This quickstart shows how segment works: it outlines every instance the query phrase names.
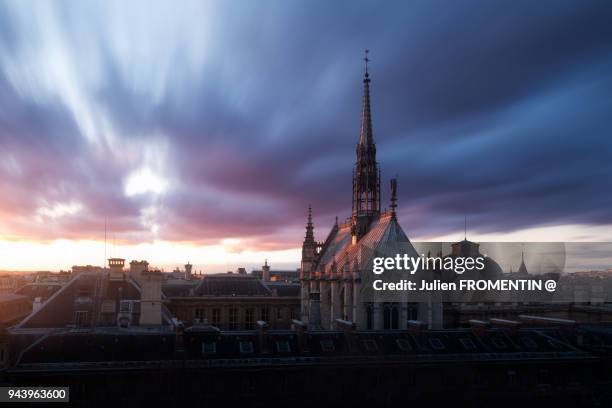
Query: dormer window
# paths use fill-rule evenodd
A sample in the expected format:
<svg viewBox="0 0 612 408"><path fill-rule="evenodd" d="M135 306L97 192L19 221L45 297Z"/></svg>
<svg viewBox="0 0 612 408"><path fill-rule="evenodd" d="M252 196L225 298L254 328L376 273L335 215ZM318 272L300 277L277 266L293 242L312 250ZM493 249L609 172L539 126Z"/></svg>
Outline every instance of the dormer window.
<svg viewBox="0 0 612 408"><path fill-rule="evenodd" d="M216 352L216 342L212 341L205 341L203 342L202 343L202 354L215 354Z"/></svg>
<svg viewBox="0 0 612 408"><path fill-rule="evenodd" d="M327 352L331 352L335 351L335 346L333 341L329 339L325 339L320 341L320 344L322 351Z"/></svg>
<svg viewBox="0 0 612 408"><path fill-rule="evenodd" d="M290 346L289 341L285 340L278 340L276 343L277 351L280 353L289 353L291 350Z"/></svg>
<svg viewBox="0 0 612 408"><path fill-rule="evenodd" d="M253 343L250 341L240 341L239 343L239 347L240 353L245 354L250 354L254 352Z"/></svg>

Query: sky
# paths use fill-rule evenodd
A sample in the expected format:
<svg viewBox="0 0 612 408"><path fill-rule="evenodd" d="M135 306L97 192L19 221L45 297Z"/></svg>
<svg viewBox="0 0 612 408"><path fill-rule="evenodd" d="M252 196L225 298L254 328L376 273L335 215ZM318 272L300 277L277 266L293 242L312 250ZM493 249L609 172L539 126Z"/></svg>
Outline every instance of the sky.
<svg viewBox="0 0 612 408"><path fill-rule="evenodd" d="M61 2L0 0L0 270L66 269L75 264L102 264L105 255L145 260L167 267L189 261L205 271L261 265L266 257L274 267L297 267L308 203L313 205L316 239L323 240L336 215L343 219L350 215L351 175L360 122L364 48L369 49L374 134L382 173L383 207L388 199L388 178L398 177L400 223L412 240L462 240L466 216L469 239L488 241L612 241L612 91L612 3L605 1L443 1L277 1L167 2L149 1Z"/></svg>

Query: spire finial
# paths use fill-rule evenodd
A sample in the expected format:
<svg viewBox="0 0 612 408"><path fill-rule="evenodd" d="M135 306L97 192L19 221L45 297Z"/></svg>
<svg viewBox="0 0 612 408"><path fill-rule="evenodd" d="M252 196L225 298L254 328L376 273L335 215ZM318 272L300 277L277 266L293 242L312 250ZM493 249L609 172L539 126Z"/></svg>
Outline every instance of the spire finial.
<svg viewBox="0 0 612 408"><path fill-rule="evenodd" d="M369 76L368 69L368 64L370 60L368 57L369 51L368 49L365 49L365 55L364 59L365 63L365 76L366 78Z"/></svg>
<svg viewBox="0 0 612 408"><path fill-rule="evenodd" d="M467 240L467 215L464 215L464 240Z"/></svg>
<svg viewBox="0 0 612 408"><path fill-rule="evenodd" d="M306 231L305 240L309 242L314 242L314 231L313 233L314 228L312 220L312 208L310 204L309 203L308 210L308 214L307 218Z"/></svg>

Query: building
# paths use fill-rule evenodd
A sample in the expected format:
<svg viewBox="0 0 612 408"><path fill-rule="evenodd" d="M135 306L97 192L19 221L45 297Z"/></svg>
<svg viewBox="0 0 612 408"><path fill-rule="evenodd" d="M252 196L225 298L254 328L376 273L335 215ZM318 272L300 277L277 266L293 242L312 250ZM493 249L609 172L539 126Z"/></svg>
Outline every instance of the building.
<svg viewBox="0 0 612 408"><path fill-rule="evenodd" d="M0 326L10 326L17 323L30 314L32 310L32 303L29 298L23 295L8 293L0 293Z"/></svg>
<svg viewBox="0 0 612 408"><path fill-rule="evenodd" d="M10 273L12 274L0 275L0 293L13 293L26 282L23 276L16 273Z"/></svg>
<svg viewBox="0 0 612 408"><path fill-rule="evenodd" d="M366 404L404 407L407 403L464 406L609 406L612 397L609 393L612 331L610 326L579 325L572 321L524 316L518 321L496 320L471 322L471 327L460 329L429 330L415 321L404 330L357 331L351 324L338 325L337 330L313 330L297 321L290 330L271 330L261 322L254 330L225 332L205 324L186 329L161 327L153 328L61 328L26 344L23 339L33 335L0 330L0 377L5 384L22 387L40 385L70 387L70 401L75 405L106 406L120 400L125 405L149 403L164 404L214 404L236 405L256 401L258 405L272 405L281 402L295 405Z"/></svg>
<svg viewBox="0 0 612 408"><path fill-rule="evenodd" d="M267 279L261 279L255 275L239 271L235 273L205 274L200 280L186 281L169 281L163 285L162 289L167 301L168 308L174 317L183 322L186 326L206 322L222 330L249 330L254 328L257 321L265 321L272 328L277 329L290 327L292 319L299 319L300 305L299 284L288 282L270 280L270 268L266 261L262 269Z"/></svg>
<svg viewBox="0 0 612 408"><path fill-rule="evenodd" d="M161 273L144 269L125 271L123 268L125 261L119 258L110 258L109 262L110 268L99 271L82 271L72 276L70 280L49 297L42 305L15 327L16 330L33 330L42 333L65 327L74 328L147 326L152 325L172 325L172 319L166 307L162 304L161 281Z"/></svg>
<svg viewBox="0 0 612 408"><path fill-rule="evenodd" d="M299 269L289 270L273 270L268 266L267 259L261 269L255 269L251 271L251 275L256 277L265 281L281 282L290 283L300 283L299 274Z"/></svg>
<svg viewBox="0 0 612 408"><path fill-rule="evenodd" d="M426 304L415 305L406 298L401 302L384 303L361 298L363 275L372 271L367 267L376 252L384 252L389 248L400 247L402 252L416 257L417 253L396 218L396 180L391 180L391 203L389 211L381 211L380 171L376 158L376 147L373 134L370 101L370 81L366 58L360 135L356 150L356 160L353 173L352 215L346 222L335 224L322 243L315 241L312 211L309 206L305 238L303 242L300 275L301 289L302 321L324 329L333 329L338 320L352 321L358 329L405 329L415 313L431 327L441 327L442 321L441 305L437 302Z"/></svg>

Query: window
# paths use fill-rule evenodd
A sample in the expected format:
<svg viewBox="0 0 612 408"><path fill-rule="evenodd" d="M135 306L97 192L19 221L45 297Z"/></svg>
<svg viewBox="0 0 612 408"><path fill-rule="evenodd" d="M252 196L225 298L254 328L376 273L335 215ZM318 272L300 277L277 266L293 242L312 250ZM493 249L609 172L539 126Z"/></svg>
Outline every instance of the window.
<svg viewBox="0 0 612 408"><path fill-rule="evenodd" d="M76 311L75 314L75 325L78 327L88 326L88 312L86 311Z"/></svg>
<svg viewBox="0 0 612 408"><path fill-rule="evenodd" d="M461 338L459 339L463 347L467 350L475 350L476 348L476 346L473 341L469 338Z"/></svg>
<svg viewBox="0 0 612 408"><path fill-rule="evenodd" d="M276 342L277 350L280 353L288 353L291 351L289 342L286 340L279 340Z"/></svg>
<svg viewBox="0 0 612 408"><path fill-rule="evenodd" d="M320 341L321 350L325 352L331 352L335 351L335 347L333 341L330 339L326 339Z"/></svg>
<svg viewBox="0 0 612 408"><path fill-rule="evenodd" d="M253 353L253 343L250 341L240 341L239 343L239 347L240 353L244 354L248 354Z"/></svg>
<svg viewBox="0 0 612 408"><path fill-rule="evenodd" d="M296 318L296 313L295 309L291 308L290 311L290 319L292 320Z"/></svg>
<svg viewBox="0 0 612 408"><path fill-rule="evenodd" d="M261 309L261 320L265 322L269 322L270 318L270 312L269 308L266 307Z"/></svg>
<svg viewBox="0 0 612 408"><path fill-rule="evenodd" d="M400 350L405 352L413 350L408 340L404 339L397 339L396 342L397 345Z"/></svg>
<svg viewBox="0 0 612 408"><path fill-rule="evenodd" d="M196 308L198 309L195 309L195 318L200 320L201 321L204 319L205 313L204 309L200 308Z"/></svg>
<svg viewBox="0 0 612 408"><path fill-rule="evenodd" d="M441 340L436 338L433 338L429 340L429 342L430 346L435 350L444 350L445 348L445 347Z"/></svg>
<svg viewBox="0 0 612 408"><path fill-rule="evenodd" d="M214 308L212 311L212 325L219 326L221 322L221 309L217 308Z"/></svg>
<svg viewBox="0 0 612 408"><path fill-rule="evenodd" d="M408 309L407 318L409 320L418 320L418 306L416 305L411 304Z"/></svg>
<svg viewBox="0 0 612 408"><path fill-rule="evenodd" d="M492 343L496 346L495 347L502 349L506 348L507 346L503 339L495 337L493 337L492 339Z"/></svg>
<svg viewBox="0 0 612 408"><path fill-rule="evenodd" d="M248 330L252 330L254 327L254 310L252 309L246 309L245 312L245 328Z"/></svg>
<svg viewBox="0 0 612 408"><path fill-rule="evenodd" d="M229 329L232 330L237 330L238 328L238 310L235 308L230 308L229 311Z"/></svg>
<svg viewBox="0 0 612 408"><path fill-rule="evenodd" d="M372 305L368 305L366 309L366 326L368 330L372 330L373 328L373 309Z"/></svg>
<svg viewBox="0 0 612 408"><path fill-rule="evenodd" d="M203 342L202 343L202 354L215 354L216 352L216 342L212 341L205 341Z"/></svg>
<svg viewBox="0 0 612 408"><path fill-rule="evenodd" d="M387 330L391 329L391 313L393 309L390 307L385 307L384 310L383 323L383 327L386 331Z"/></svg>
<svg viewBox="0 0 612 408"><path fill-rule="evenodd" d="M124 300L120 301L120 306L119 308L121 313L132 313L132 303L129 301L122 301Z"/></svg>
<svg viewBox="0 0 612 408"><path fill-rule="evenodd" d="M280 308L277 308L277 317L276 315L277 320L283 319L282 318L282 308L278 307Z"/></svg>
<svg viewBox="0 0 612 408"><path fill-rule="evenodd" d="M89 288L83 287L78 289L78 296L81 297L89 297L90 295L90 293Z"/></svg>
<svg viewBox="0 0 612 408"><path fill-rule="evenodd" d="M535 349L537 348L537 344L532 338L526 337L522 337L521 340L522 344L526 347L531 349Z"/></svg>
<svg viewBox="0 0 612 408"><path fill-rule="evenodd" d="M365 349L369 352L374 352L378 351L378 346L375 340L369 339L367 339L362 342Z"/></svg>

